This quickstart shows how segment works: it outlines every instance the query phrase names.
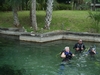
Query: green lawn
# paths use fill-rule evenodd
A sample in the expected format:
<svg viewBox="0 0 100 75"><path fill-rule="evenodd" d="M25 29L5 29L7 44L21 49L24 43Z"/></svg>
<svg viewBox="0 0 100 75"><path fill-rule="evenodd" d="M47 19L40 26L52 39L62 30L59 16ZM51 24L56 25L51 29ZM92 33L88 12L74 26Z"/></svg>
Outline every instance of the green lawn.
<svg viewBox="0 0 100 75"><path fill-rule="evenodd" d="M60 11L53 11L52 21L51 23L50 30L48 31L59 30L65 30L77 32L90 32L90 28L92 23L92 20L87 16L89 16L88 11L73 11L67 10L64 10ZM0 27L14 27L13 24L13 19L12 12L0 12ZM18 12L20 23L23 27L24 26L27 30L27 31L31 31L32 29L29 28L31 27L29 13L31 12L27 11L20 11ZM45 24L45 11L38 11L36 12L37 14L37 21L39 30L40 32L41 28L43 28Z"/></svg>

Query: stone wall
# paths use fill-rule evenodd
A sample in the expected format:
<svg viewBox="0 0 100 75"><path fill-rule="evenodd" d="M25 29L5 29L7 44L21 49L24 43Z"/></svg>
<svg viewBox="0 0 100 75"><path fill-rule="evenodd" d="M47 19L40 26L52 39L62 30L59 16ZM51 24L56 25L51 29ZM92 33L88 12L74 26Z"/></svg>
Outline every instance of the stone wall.
<svg viewBox="0 0 100 75"><path fill-rule="evenodd" d="M100 34L92 33L83 32L83 33L74 32L62 31L55 31L44 33L32 33L26 32L16 29L0 29L0 37L4 37L16 39L23 41L27 41L38 42L45 42L57 40L77 40L82 39L84 41L99 42L100 42Z"/></svg>

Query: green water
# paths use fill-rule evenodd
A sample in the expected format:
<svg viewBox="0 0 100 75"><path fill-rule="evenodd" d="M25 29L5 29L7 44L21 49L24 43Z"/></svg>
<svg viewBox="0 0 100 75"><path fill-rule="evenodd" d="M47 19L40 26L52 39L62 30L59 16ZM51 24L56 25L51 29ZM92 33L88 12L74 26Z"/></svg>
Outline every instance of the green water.
<svg viewBox="0 0 100 75"><path fill-rule="evenodd" d="M77 41L73 41L63 40L46 43L44 43L38 44L40 43L24 42L14 40L10 40L2 38L0 38L0 75L100 75L99 72L100 74L100 43L92 43L84 42L87 48L92 45L94 44L96 45L97 53L95 57L95 58L90 57L85 55L86 53L86 51L84 51L82 55L77 55L72 59L70 64L66 65L65 64L64 70L60 70L60 64L62 59L60 58L59 53L59 52L63 50L65 46L70 46L72 52L74 53L73 46Z"/></svg>

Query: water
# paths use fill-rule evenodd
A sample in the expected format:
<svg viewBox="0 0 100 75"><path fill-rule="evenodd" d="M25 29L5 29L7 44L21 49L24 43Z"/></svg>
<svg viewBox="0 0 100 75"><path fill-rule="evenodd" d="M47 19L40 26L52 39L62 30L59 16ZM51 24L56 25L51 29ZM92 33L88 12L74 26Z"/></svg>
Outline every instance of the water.
<svg viewBox="0 0 100 75"><path fill-rule="evenodd" d="M46 43L40 43L25 42L13 40L8 39L0 38L0 75L100 75L99 73L100 71L100 43L94 43L84 42L87 48L94 44L95 44L97 49L97 53L95 57L86 56L86 51L83 52L83 54L76 55L70 62L70 64L66 64L62 70L60 64L62 59L60 57L59 52L63 50L65 46L70 46L72 52L74 53L73 46L77 41L73 41L63 40L57 41Z"/></svg>

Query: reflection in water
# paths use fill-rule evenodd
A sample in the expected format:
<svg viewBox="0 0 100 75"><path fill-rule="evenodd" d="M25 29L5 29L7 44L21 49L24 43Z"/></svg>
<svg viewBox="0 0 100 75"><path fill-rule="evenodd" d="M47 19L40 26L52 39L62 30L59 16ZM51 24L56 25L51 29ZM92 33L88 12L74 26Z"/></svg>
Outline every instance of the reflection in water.
<svg viewBox="0 0 100 75"><path fill-rule="evenodd" d="M19 70L15 70L13 67L13 66L8 65L4 65L0 67L0 75L23 75L25 71L24 69Z"/></svg>
<svg viewBox="0 0 100 75"><path fill-rule="evenodd" d="M9 73L7 75L99 75L100 69L100 51L100 44L98 43L92 43L84 42L87 48L94 44L96 45L98 54L96 54L95 58L93 57L87 56L86 53L88 51L85 51L81 54L77 54L70 62L70 64L61 65L61 61L62 59L60 57L59 52L63 50L65 46L70 46L72 53L74 53L73 46L76 42L77 41L73 41L63 40L57 41L46 43L40 43L24 42L13 40L8 40L1 38L0 43L0 75L5 75L9 70ZM5 72L5 74L4 73L2 72Z"/></svg>

